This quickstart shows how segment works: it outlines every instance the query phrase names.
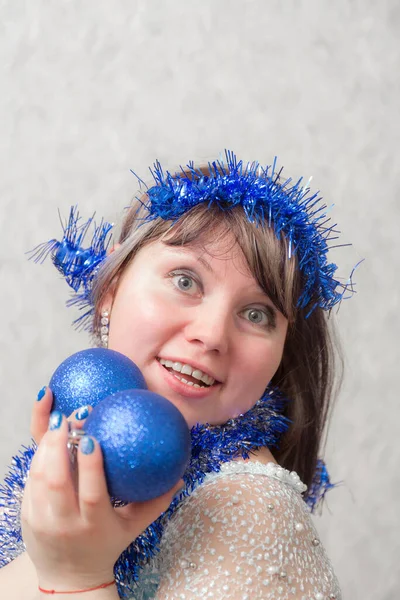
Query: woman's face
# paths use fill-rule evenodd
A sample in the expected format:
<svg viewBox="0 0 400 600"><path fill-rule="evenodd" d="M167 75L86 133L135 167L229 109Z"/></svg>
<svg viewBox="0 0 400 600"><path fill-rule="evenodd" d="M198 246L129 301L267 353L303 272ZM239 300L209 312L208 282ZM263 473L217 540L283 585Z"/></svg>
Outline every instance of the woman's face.
<svg viewBox="0 0 400 600"><path fill-rule="evenodd" d="M112 302L110 317L109 347L130 357L140 367L150 390L166 397L181 411L190 427L197 423L221 424L251 408L261 396L279 366L282 356L287 328L287 319L278 312L250 273L241 250L233 241L228 239L224 243L211 241L202 248L194 246L170 247L159 241L147 245L137 254L122 276L115 294L102 308L109 308Z"/></svg>

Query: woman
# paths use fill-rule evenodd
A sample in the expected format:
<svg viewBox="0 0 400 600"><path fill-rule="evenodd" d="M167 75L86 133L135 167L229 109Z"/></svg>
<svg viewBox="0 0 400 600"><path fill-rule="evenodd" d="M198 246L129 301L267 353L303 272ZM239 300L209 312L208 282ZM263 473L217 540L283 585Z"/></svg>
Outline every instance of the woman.
<svg viewBox="0 0 400 600"><path fill-rule="evenodd" d="M74 490L66 447L68 432L66 420L57 412L50 416L50 430L44 434L51 406L51 390L47 391L34 409L32 431L40 445L32 461L22 506L23 537L27 551L0 572L0 589L15 589L15 573L30 573L32 590L39 581L40 597L68 593L88 598L252 598L340 599L338 582L308 514L316 499L314 491L317 456L331 400L333 355L325 312L341 300L347 288L334 279L335 265L326 263L330 230L317 199L298 183L292 186L271 169L262 169L255 163L244 165L228 152L225 160L196 170L193 165L173 175L163 173L158 162L154 169L155 184L127 211L118 245L104 258L109 227L103 223L96 231L93 244L82 260L82 232L74 210L62 241L40 249L39 257L51 250L54 262L77 293L76 303L90 306L85 319L92 319L91 330L100 335L102 344L126 354L141 368L149 389L167 397L182 413L192 430L192 460L179 495L176 488L161 498L139 505L111 508L108 498L98 442L84 436L78 453L79 495ZM90 407L78 412L82 421Z"/></svg>

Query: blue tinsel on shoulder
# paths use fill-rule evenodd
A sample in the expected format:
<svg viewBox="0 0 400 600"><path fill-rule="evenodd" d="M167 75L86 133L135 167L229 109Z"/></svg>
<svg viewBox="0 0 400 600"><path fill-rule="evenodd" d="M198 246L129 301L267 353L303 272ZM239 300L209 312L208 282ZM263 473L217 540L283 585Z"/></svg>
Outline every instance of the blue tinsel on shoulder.
<svg viewBox="0 0 400 600"><path fill-rule="evenodd" d="M173 501L168 510L147 528L122 554L116 564L114 569L120 597L125 598L134 593L142 566L148 562L158 551L165 525L177 509L182 500L191 494L195 488L203 482L207 473L219 471L222 464L239 457L246 459L259 448L264 447L272 448L277 446L282 435L289 426L289 421L282 413L288 400L275 388L270 388L251 410L221 426L198 425L192 428L192 454L189 466L184 476L185 488ZM24 488L36 447L34 442L31 447L23 447L18 455L14 457L9 472L0 488L0 568L13 560L25 550L21 532L20 511ZM319 461L314 481L304 498L313 512L322 501L327 491L333 487L323 461Z"/></svg>

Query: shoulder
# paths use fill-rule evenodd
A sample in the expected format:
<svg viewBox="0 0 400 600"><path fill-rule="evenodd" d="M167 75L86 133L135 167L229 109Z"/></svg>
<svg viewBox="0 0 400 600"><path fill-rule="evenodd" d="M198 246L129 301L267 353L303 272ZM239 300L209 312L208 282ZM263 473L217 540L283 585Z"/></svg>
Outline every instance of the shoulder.
<svg viewBox="0 0 400 600"><path fill-rule="evenodd" d="M252 495L256 497L270 497L274 492L282 496L286 495L289 498L293 499L297 497L302 501L302 494L307 490L307 486L301 481L299 476L295 472L291 472L281 467L276 462L263 462L256 460L240 460L222 464L219 472L215 473L209 473L206 477L202 485L198 490L199 494L202 486L203 490L208 486L216 486L227 487L232 490L236 487L248 496Z"/></svg>
<svg viewBox="0 0 400 600"><path fill-rule="evenodd" d="M265 464L255 461L241 461L222 464L220 472L208 474L202 484L183 503L172 518L173 526L168 528L175 534L184 535L186 530L190 529L191 534L204 535L207 531L210 535L218 531L221 535L226 533L231 538L230 528L239 524L243 531L247 527L252 530L256 524L259 532L276 531L282 526L287 527L288 521L292 521L291 528L295 525L294 521L311 522L308 509L301 495L306 488L297 475L279 467L275 462Z"/></svg>
<svg viewBox="0 0 400 600"><path fill-rule="evenodd" d="M273 463L264 464L252 461L235 461L223 465L220 473L209 474L203 483L183 503L170 520L163 535L158 563L162 583L158 597L163 600L179 597L194 599L208 597L207 593L212 593L210 597L263 599L279 597L283 599L300 598L293 590L310 595L316 589L322 592L337 592L338 587L328 559L320 543L307 506L302 497L298 478ZM175 596L178 590L190 595Z"/></svg>

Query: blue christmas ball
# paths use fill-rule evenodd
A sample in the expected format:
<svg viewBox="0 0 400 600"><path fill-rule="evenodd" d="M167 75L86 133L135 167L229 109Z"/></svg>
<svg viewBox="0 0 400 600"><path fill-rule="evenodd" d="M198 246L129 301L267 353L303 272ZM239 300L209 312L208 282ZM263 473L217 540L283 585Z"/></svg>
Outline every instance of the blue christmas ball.
<svg viewBox="0 0 400 600"><path fill-rule="evenodd" d="M85 423L85 433L94 437L101 445L109 495L125 502L143 501L157 497L167 492L177 483L184 473L190 459L191 443L190 431L184 418L178 409L164 397L146 390L134 389L115 393L98 404L90 414Z"/></svg>
<svg viewBox="0 0 400 600"><path fill-rule="evenodd" d="M137 388L148 389L140 369L126 356L118 352L103 348L93 348L77 352L68 358L57 368L52 377L49 386L53 393L54 400L52 410L58 410L68 417L73 411L84 405L96 406L99 402L115 392L127 389Z"/></svg>

